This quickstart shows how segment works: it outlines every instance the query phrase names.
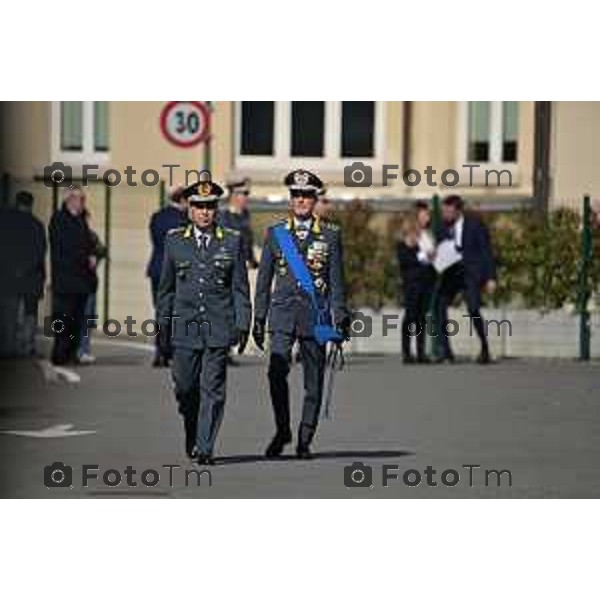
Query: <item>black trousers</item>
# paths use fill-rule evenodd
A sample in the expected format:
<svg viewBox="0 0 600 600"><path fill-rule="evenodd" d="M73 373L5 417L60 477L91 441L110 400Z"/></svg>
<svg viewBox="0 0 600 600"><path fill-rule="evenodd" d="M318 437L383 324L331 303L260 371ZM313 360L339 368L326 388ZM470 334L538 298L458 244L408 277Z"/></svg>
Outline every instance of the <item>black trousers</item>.
<svg viewBox="0 0 600 600"><path fill-rule="evenodd" d="M429 266L427 269L417 273L407 275L404 280L404 299L405 311L402 326L402 352L405 357L411 355L411 339L416 338L417 356L421 358L425 356L426 331L426 317L432 296L435 274Z"/></svg>
<svg viewBox="0 0 600 600"><path fill-rule="evenodd" d="M317 428L322 400L326 358L326 346L320 346L313 338L299 338L300 349L304 374L304 401L300 426L299 443L309 445ZM271 340L271 350L268 374L271 397L277 431L281 434L291 433L289 388L287 379L290 369L292 348L297 338L294 334L278 331L274 331Z"/></svg>
<svg viewBox="0 0 600 600"><path fill-rule="evenodd" d="M86 298L87 300L88 293L54 293L52 298L53 314L53 319L57 320L55 332L61 327L60 321L64 322L64 330L54 334L54 342L51 359L53 364L58 365L63 365L76 360L79 342L84 325Z"/></svg>
<svg viewBox="0 0 600 600"><path fill-rule="evenodd" d="M437 297L436 324L437 335L440 340L440 348L442 357L449 357L453 356L448 335L446 331L446 325L448 321L448 308L458 293L462 293L466 304L468 313L481 345L481 352L488 352L488 343L485 328L480 310L481 306L480 281L468 275L462 262L448 269L443 275Z"/></svg>

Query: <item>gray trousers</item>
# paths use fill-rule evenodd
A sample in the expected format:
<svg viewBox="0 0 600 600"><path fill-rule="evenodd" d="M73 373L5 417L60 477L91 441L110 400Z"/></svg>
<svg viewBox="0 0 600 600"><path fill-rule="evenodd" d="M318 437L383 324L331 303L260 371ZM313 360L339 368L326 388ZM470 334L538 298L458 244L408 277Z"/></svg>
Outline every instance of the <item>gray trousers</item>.
<svg viewBox="0 0 600 600"><path fill-rule="evenodd" d="M226 379L228 348L206 348L199 350L176 348L172 365L172 371L175 384L175 391L179 411L183 418L186 431L191 428L196 430L196 446L199 453L212 455L217 435L223 418L226 395Z"/></svg>
<svg viewBox="0 0 600 600"><path fill-rule="evenodd" d="M273 331L271 339L271 352L268 373L271 397L277 431L283 433L290 431L290 410L289 389L287 380L290 368L292 347L297 338L294 334L278 331ZM302 413L301 424L309 433L310 440L317 426L321 407L326 359L326 351L325 346L321 346L312 338L305 338L299 337L299 341L304 375L304 400Z"/></svg>

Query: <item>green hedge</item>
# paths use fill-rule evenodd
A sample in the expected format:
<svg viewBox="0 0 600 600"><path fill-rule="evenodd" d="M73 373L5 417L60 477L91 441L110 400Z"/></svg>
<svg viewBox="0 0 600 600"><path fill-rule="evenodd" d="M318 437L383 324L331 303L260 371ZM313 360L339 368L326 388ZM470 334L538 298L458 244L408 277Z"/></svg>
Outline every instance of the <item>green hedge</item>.
<svg viewBox="0 0 600 600"><path fill-rule="evenodd" d="M495 255L498 263L498 289L490 301L496 305L509 303L545 311L562 307L567 303L576 303L581 251L581 218L577 212L566 209L553 210L545 220L530 212L506 213L481 216L489 226ZM394 251L403 214L386 215L383 221L366 203L355 201L337 212L336 219L342 227L345 250L345 266L351 306L368 307L379 309L384 305L402 302L401 284ZM594 256L588 284L592 291L598 290L600 279L600 231L594 230Z"/></svg>

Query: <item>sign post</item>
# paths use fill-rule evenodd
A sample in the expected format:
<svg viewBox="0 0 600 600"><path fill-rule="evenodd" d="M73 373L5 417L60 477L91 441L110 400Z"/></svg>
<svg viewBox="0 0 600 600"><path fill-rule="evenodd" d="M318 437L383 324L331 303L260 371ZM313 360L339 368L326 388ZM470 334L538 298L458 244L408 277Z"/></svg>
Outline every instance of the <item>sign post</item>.
<svg viewBox="0 0 600 600"><path fill-rule="evenodd" d="M160 127L164 137L173 145L183 148L190 148L207 141L210 134L210 110L205 103L194 101L171 101L165 105L160 116Z"/></svg>

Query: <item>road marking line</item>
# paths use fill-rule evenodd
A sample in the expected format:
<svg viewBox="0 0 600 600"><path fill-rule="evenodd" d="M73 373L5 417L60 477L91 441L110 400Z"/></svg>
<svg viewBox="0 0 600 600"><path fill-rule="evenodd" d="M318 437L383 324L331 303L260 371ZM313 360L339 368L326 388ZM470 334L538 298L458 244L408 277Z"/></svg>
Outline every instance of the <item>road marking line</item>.
<svg viewBox="0 0 600 600"><path fill-rule="evenodd" d="M40 430L10 430L0 431L0 433L25 437L42 438L55 438L77 436L87 435L97 433L93 430L76 430L72 424L60 424Z"/></svg>

